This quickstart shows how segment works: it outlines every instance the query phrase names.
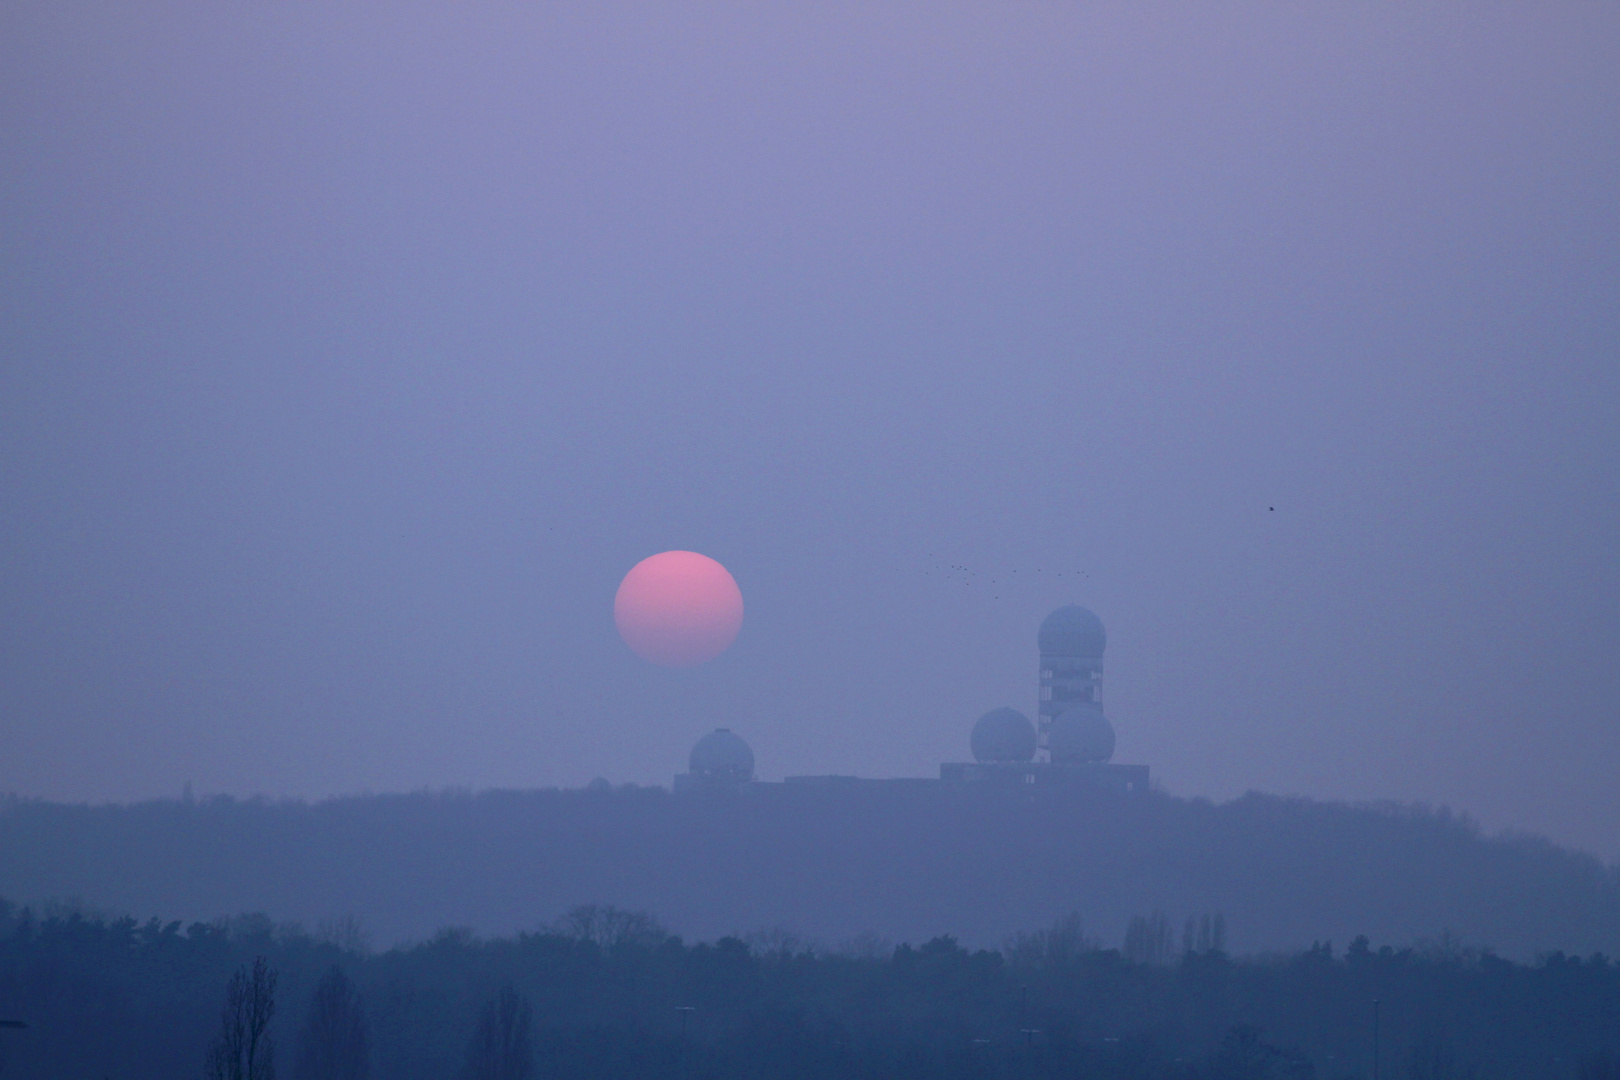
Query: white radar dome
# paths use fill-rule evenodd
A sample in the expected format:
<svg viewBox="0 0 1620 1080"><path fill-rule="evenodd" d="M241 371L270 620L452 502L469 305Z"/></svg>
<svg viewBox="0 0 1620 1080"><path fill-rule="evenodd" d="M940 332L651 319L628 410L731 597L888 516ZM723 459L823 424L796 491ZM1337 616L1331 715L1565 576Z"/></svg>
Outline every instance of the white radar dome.
<svg viewBox="0 0 1620 1080"><path fill-rule="evenodd" d="M1112 757L1115 746L1115 733L1100 706L1094 703L1078 703L1067 708L1052 721L1048 729L1048 749L1053 762L1063 764L1106 762Z"/></svg>
<svg viewBox="0 0 1620 1080"><path fill-rule="evenodd" d="M740 782L752 780L754 770L754 756L752 750L744 740L726 728L719 728L700 739L692 749L689 759L689 771L694 774L717 779L725 779Z"/></svg>
<svg viewBox="0 0 1620 1080"><path fill-rule="evenodd" d="M1046 656L1085 658L1102 658L1106 644L1106 632L1100 619L1088 609L1077 605L1068 605L1052 611L1042 622L1038 634L1039 652Z"/></svg>
<svg viewBox="0 0 1620 1080"><path fill-rule="evenodd" d="M1037 747L1036 730L1029 718L1020 711L1010 708L999 708L984 714L975 724L972 730L970 744L974 759L981 763L1027 762L1033 759Z"/></svg>

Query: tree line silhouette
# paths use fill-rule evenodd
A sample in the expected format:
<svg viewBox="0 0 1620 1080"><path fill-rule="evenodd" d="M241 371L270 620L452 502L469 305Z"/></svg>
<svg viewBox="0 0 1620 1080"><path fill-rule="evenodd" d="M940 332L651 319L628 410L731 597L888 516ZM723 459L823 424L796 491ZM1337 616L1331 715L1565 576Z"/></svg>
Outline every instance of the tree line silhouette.
<svg viewBox="0 0 1620 1080"><path fill-rule="evenodd" d="M1189 917L1177 935L1162 911L1133 918L1118 949L1090 938L1077 914L1007 939L999 949L967 949L949 935L897 946L867 938L828 950L781 930L687 944L648 914L582 905L535 932L483 941L466 931L446 930L423 942L373 954L352 923L306 931L255 914L207 924L109 919L71 910L31 911L0 902L0 1015L26 1020L28 1029L2 1032L6 1076L198 1077L223 1080L298 1080L499 1080L617 1076L701 1080L734 1078L1162 1078L1166 1080L1529 1077L1620 1080L1620 963L1553 953L1525 965L1446 937L1397 949L1358 938L1340 952L1328 941L1294 953L1236 958L1224 951L1225 921L1217 912Z"/></svg>

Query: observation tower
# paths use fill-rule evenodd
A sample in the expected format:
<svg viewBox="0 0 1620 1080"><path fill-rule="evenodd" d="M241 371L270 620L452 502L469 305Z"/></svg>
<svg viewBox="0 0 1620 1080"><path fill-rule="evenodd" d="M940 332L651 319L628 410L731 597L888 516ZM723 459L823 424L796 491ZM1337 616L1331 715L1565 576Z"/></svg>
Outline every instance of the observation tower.
<svg viewBox="0 0 1620 1080"><path fill-rule="evenodd" d="M1043 621L1038 631L1039 665L1038 745L1055 761L1105 761L1112 756L1114 741L1112 729L1103 715L1101 703L1103 656L1106 646L1106 631L1100 619L1088 609L1072 604L1054 610Z"/></svg>

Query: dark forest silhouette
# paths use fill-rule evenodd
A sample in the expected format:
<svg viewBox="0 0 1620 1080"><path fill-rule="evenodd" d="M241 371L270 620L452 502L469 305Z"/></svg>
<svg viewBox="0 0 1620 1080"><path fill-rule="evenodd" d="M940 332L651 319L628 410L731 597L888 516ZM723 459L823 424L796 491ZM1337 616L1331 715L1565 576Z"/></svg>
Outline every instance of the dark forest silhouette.
<svg viewBox="0 0 1620 1080"><path fill-rule="evenodd" d="M421 943L373 955L255 916L195 925L37 913L0 904L0 1012L27 1018L30 1029L8 1033L11 1077L101 1076L132 1079L197 1076L201 1064L235 1059L243 1070L222 1075L269 1077L268 1059L246 1072L247 1041L291 1048L295 1080L577 1077L990 1078L1083 1076L1177 1080L1332 1079L1373 1075L1373 1001L1380 1001L1379 1075L1390 1080L1508 1077L1612 1080L1620 1048L1620 963L1555 953L1524 965L1446 939L1398 949L1357 939L1341 951L1326 941L1292 954L1236 959L1215 946L1217 919L1200 916L1173 936L1159 912L1133 923L1151 944L1140 960L1089 938L1078 915L1011 937L996 950L968 950L948 936L885 948L868 941L840 950L814 949L785 931L688 945L646 914L583 906L538 932L485 941L451 929Z"/></svg>

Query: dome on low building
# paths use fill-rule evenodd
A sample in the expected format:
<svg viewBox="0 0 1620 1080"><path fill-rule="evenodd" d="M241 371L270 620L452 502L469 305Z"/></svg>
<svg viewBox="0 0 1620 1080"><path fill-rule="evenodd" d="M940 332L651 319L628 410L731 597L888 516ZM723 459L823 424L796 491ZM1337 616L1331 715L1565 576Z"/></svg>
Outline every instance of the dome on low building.
<svg viewBox="0 0 1620 1080"><path fill-rule="evenodd" d="M700 739L692 749L689 759L689 772L707 778L746 782L754 777L754 756L752 750L744 740L726 728L719 728Z"/></svg>
<svg viewBox="0 0 1620 1080"><path fill-rule="evenodd" d="M1042 622L1038 634L1039 651L1043 655L1067 657L1102 658L1106 644L1106 632L1100 619L1088 609L1077 605L1068 605L1052 611Z"/></svg>
<svg viewBox="0 0 1620 1080"><path fill-rule="evenodd" d="M970 742L974 759L981 763L1027 762L1033 759L1037 746L1035 727L1025 714L1013 708L999 708L985 714L974 724Z"/></svg>
<svg viewBox="0 0 1620 1080"><path fill-rule="evenodd" d="M1112 757L1115 747L1115 733L1100 706L1094 703L1078 703L1066 709L1050 723L1047 734L1049 755L1054 763L1065 764L1095 763L1106 762Z"/></svg>

